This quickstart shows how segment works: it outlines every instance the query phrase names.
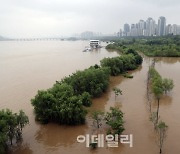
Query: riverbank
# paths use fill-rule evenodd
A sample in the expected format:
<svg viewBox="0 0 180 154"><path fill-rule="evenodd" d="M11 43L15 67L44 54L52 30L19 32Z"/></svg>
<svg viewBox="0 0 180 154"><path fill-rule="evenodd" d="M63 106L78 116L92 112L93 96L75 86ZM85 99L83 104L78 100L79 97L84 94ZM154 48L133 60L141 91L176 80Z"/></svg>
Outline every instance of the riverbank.
<svg viewBox="0 0 180 154"><path fill-rule="evenodd" d="M127 48L133 49L139 51L143 53L147 56L152 57L180 57L180 36L170 36L166 37L155 37L137 38L127 38L119 40L115 40L113 44L110 44L105 48L110 49L114 49L122 52L126 50L127 50Z"/></svg>

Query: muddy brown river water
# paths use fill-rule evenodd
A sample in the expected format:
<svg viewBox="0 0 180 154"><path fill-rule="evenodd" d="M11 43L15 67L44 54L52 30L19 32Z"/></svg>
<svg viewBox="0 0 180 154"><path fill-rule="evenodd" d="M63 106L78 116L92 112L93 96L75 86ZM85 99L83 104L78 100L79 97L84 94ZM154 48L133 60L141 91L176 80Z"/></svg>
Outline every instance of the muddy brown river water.
<svg viewBox="0 0 180 154"><path fill-rule="evenodd" d="M117 153L124 154L158 154L158 148L155 135L152 124L149 120L149 112L146 103L146 83L148 67L152 59L143 56L144 61L141 67L131 73L134 77L133 79L129 79L121 77L111 77L109 90L99 98L93 99L93 105L89 109L90 112L96 109L104 111L108 111L111 106L119 106L124 113L125 125L125 130L122 134L133 134L133 148L130 148L129 145L124 144L120 144L118 148L108 148L107 146L93 150L86 148L84 143L77 143L76 139L78 135L83 135L91 133L91 120L88 116L86 125L76 126L59 126L61 125L51 123L47 125L42 125L34 121L33 108L30 103L30 99L36 95L38 89L46 89L50 87L58 80L78 70L81 70L97 63L105 57L113 57L119 54L116 52L110 52L103 48L89 52L82 52L83 48L88 45L88 41L50 41L18 42L14 41L10 42L1 42L0 43L0 109L8 108L16 112L22 108L29 117L31 123L23 130L23 141L11 147L9 153L20 154L52 154L88 154L92 153L101 154L113 154ZM166 122L169 127L163 150L165 154L179 154L180 152L180 94L180 58L157 58L155 67L163 77L172 78L174 81L175 86L172 92L162 98L160 102L160 115L162 120ZM112 87L119 87L123 92L123 96L118 96L116 100L112 91ZM156 108L156 103L154 102L152 106L155 111Z"/></svg>

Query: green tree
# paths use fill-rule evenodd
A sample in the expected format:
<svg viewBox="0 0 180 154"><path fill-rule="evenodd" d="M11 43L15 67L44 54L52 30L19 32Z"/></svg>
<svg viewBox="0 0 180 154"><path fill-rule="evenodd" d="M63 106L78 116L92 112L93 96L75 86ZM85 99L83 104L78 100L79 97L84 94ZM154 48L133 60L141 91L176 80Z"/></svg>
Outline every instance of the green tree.
<svg viewBox="0 0 180 154"><path fill-rule="evenodd" d="M0 113L0 153L5 153L6 151L8 141L10 141L11 146L13 144L13 140L15 137L17 142L22 136L22 128L24 128L27 123L28 119L28 118L22 110L19 111L19 114L15 113L12 113L12 111L8 109L4 110L1 110ZM23 119L25 120L22 120Z"/></svg>
<svg viewBox="0 0 180 154"><path fill-rule="evenodd" d="M29 123L28 115L27 117L26 115L23 111L22 109L21 111L20 109L19 114L17 117L17 123L18 123L21 130L22 132L22 128Z"/></svg>
<svg viewBox="0 0 180 154"><path fill-rule="evenodd" d="M158 140L158 145L160 150L159 153L161 154L162 152L162 150L165 138L166 138L167 128L169 127L164 123L166 122L160 121L158 124L157 128Z"/></svg>
<svg viewBox="0 0 180 154"><path fill-rule="evenodd" d="M121 134L124 130L124 124L123 115L122 111L118 108L114 107L111 107L110 110L110 112L107 112L105 116L106 124L110 126L111 128L110 132L112 133L110 134Z"/></svg>
<svg viewBox="0 0 180 154"><path fill-rule="evenodd" d="M163 84L162 87L163 85L163 89L165 93L165 94L173 89L174 85L173 80L169 79L165 79L167 78L163 79L162 84Z"/></svg>
<svg viewBox="0 0 180 154"><path fill-rule="evenodd" d="M159 110L160 99L163 94L163 90L162 81L161 77L157 77L154 81L152 87L153 92L158 102L157 111L157 122L158 124Z"/></svg>
<svg viewBox="0 0 180 154"><path fill-rule="evenodd" d="M83 94L82 92L81 98L83 105L88 107L91 106L92 103L91 96L88 92L84 92Z"/></svg>
<svg viewBox="0 0 180 154"><path fill-rule="evenodd" d="M115 100L118 95L122 95L122 91L118 88L114 87L116 88L113 88L113 91L115 95Z"/></svg>
<svg viewBox="0 0 180 154"><path fill-rule="evenodd" d="M104 118L104 112L100 111L96 111L92 112L93 125L94 127L99 129L102 125L102 122Z"/></svg>
<svg viewBox="0 0 180 154"><path fill-rule="evenodd" d="M88 101L89 101L89 94L88 96L86 92L83 96L79 95L75 95L74 90L72 86L65 83L56 83L52 88L46 91L38 91L38 93L35 97L35 98L31 100L35 110L37 120L43 123L47 123L50 121L57 122L61 124L73 125L85 123L85 116L87 113L83 106L83 100Z"/></svg>
<svg viewBox="0 0 180 154"><path fill-rule="evenodd" d="M7 127L6 122L4 118L4 113L3 115L2 111L0 111L0 153L4 154L6 150L7 144L6 143L8 139L7 134L7 129L8 131Z"/></svg>

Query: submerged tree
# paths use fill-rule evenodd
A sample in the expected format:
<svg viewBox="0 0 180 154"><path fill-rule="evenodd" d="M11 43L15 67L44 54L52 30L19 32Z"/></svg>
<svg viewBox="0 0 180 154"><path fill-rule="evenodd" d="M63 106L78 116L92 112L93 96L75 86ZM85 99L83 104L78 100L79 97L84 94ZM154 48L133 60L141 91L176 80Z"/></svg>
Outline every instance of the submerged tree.
<svg viewBox="0 0 180 154"><path fill-rule="evenodd" d="M173 80L165 78L166 79L163 79L162 83L163 89L165 93L166 95L167 93L167 92L171 91L173 89L174 85Z"/></svg>
<svg viewBox="0 0 180 154"><path fill-rule="evenodd" d="M164 123L166 122L160 121L157 126L158 141L159 151L160 149L159 153L161 154L162 152L163 144L166 137L167 130L168 126Z"/></svg>
<svg viewBox="0 0 180 154"><path fill-rule="evenodd" d="M102 126L102 122L104 118L104 112L100 111L95 111L92 113L93 125L94 127L98 129Z"/></svg>
<svg viewBox="0 0 180 154"><path fill-rule="evenodd" d="M22 110L19 111L19 114L15 113L12 113L12 111L8 109L4 110L1 110L0 113L0 153L5 153L5 152L8 142L9 141L12 146L13 143L13 141L15 138L17 142L22 136L22 130L29 121L28 118Z"/></svg>
<svg viewBox="0 0 180 154"><path fill-rule="evenodd" d="M157 111L157 123L158 123L159 107L160 100L161 96L165 93L163 92L167 93L167 91L169 91L173 89L174 85L172 80L170 79L162 79L162 78L158 72L152 67L151 69L150 67L149 74L150 72L151 84L152 92L153 92L158 102Z"/></svg>
<svg viewBox="0 0 180 154"><path fill-rule="evenodd" d="M118 95L122 95L122 91L118 88L114 87L116 88L113 88L113 91L115 95L115 100Z"/></svg>
<svg viewBox="0 0 180 154"><path fill-rule="evenodd" d="M111 107L110 110L110 112L107 112L105 116L106 124L110 126L111 127L111 131L110 129L109 132L111 134L121 134L124 130L124 126L123 113L120 109L115 107Z"/></svg>
<svg viewBox="0 0 180 154"><path fill-rule="evenodd" d="M22 129L25 125L29 123L28 115L27 117L23 110L21 110L20 109L19 114L17 117L17 122L22 132Z"/></svg>
<svg viewBox="0 0 180 154"><path fill-rule="evenodd" d="M157 118L157 113L156 112L152 112L150 116L150 121L153 123L155 131L157 128L157 120L158 122ZM160 115L158 118L159 119L160 119Z"/></svg>
<svg viewBox="0 0 180 154"><path fill-rule="evenodd" d="M158 124L159 110L160 99L163 93L162 83L162 79L160 77L158 78L154 81L153 85L152 89L153 87L153 92L158 102L157 111L157 122Z"/></svg>

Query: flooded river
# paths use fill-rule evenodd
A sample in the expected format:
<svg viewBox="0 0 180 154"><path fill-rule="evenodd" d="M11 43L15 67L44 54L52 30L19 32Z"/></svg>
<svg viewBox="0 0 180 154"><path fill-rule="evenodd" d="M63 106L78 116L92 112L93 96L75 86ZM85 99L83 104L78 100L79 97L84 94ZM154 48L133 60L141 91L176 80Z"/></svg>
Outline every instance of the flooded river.
<svg viewBox="0 0 180 154"><path fill-rule="evenodd" d="M17 42L0 42L0 109L7 108L17 112L21 109L23 109L30 119L30 124L23 130L23 141L12 147L9 153L22 154L40 154L38 153L46 154L72 154L70 153L79 154L101 153L108 154L113 154L117 153L124 154L158 154L158 148L155 135L152 124L149 120L149 113L147 105L146 92L146 82L148 69L151 59L144 56L143 65L136 70L131 72L134 77L133 79L129 79L121 77L111 77L109 90L99 98L94 99L92 107L89 108L89 111L97 110L108 111L111 106L119 106L124 113L125 125L125 130L122 134L133 134L133 148L130 148L129 145L124 144L120 144L118 148L108 148L106 144L104 148L98 148L93 151L85 147L85 143L77 143L76 138L79 135L83 135L91 133L92 127L91 119L87 117L87 121L86 125L78 126L62 126L55 124L42 125L36 122L34 117L33 108L29 100L34 97L39 89L45 89L49 88L58 80L78 70L81 70L97 63L105 57L113 57L119 55L115 52L110 52L103 48L89 52L82 52L83 48L88 45L88 41L51 41ZM163 150L165 154L176 154L180 153L180 148L179 144L180 134L179 130L180 126L180 94L180 58L157 58L156 68L163 77L170 78L174 80L175 87L171 93L161 99L160 104L160 114L161 118L169 126L168 133ZM118 96L116 100L112 91L112 87L119 87L123 92L123 96ZM156 103L153 103L153 109L156 110Z"/></svg>

